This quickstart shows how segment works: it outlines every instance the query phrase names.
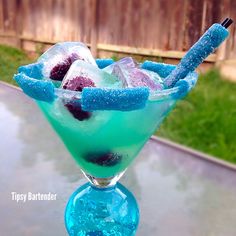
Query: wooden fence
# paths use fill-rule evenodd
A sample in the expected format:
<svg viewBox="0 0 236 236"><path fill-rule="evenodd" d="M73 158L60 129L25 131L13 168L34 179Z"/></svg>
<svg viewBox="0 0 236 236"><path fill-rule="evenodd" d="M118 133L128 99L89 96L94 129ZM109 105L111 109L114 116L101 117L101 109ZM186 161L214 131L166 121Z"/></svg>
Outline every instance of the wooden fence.
<svg viewBox="0 0 236 236"><path fill-rule="evenodd" d="M212 23L221 21L228 16L236 20L236 0L126 0L0 0L0 43L5 43L20 47L30 51L38 50L44 44L51 44L60 41L82 41L90 45L94 54L104 51L132 53L157 56L161 57L180 58L183 54L200 36ZM207 59L214 62L218 59L225 59L236 58L236 29L235 24L230 27L231 34L230 38L218 54L214 54Z"/></svg>

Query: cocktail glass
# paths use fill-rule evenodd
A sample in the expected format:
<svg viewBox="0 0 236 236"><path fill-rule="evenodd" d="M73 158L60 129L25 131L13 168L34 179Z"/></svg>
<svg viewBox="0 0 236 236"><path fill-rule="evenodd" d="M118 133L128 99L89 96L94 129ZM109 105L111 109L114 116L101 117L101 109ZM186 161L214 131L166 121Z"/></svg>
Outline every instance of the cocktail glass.
<svg viewBox="0 0 236 236"><path fill-rule="evenodd" d="M21 69L19 74L14 77L22 88L24 92L36 99L38 105L77 163L89 181L89 183L82 186L72 194L67 205L65 213L65 224L69 235L100 236L106 235L123 236L135 235L139 220L139 213L138 206L134 197L126 188L117 182L135 158L144 145L175 105L177 101L187 94L195 84L198 76L194 71L190 73L178 84L173 88L155 92L150 92L149 97L144 108L130 111L108 110L99 110L83 114L87 118L80 120L68 110L68 104L71 104L80 106L81 92L70 91L57 88L52 88L51 83L45 80L35 79L36 76L31 71ZM151 70L158 73L164 79L176 66L160 63L143 63L142 68ZM47 100L41 97L42 93L47 96Z"/></svg>

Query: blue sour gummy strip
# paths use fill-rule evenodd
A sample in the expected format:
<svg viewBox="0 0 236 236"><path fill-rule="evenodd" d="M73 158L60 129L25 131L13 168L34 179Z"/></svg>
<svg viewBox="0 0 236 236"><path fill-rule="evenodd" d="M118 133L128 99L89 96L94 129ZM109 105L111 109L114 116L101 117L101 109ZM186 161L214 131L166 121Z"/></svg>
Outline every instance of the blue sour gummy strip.
<svg viewBox="0 0 236 236"><path fill-rule="evenodd" d="M174 86L175 85L177 81L184 78L188 73L193 71L197 68L199 64L201 64L206 57L210 54L226 39L229 34L228 30L221 25L216 23L211 26L202 36L190 49L181 60L179 64L177 65L176 69L171 72L164 81L164 83L166 88L170 88Z"/></svg>
<svg viewBox="0 0 236 236"><path fill-rule="evenodd" d="M24 65L26 66L21 66L18 68L18 72L21 73L23 73L28 76L36 79L42 79L43 77L42 73L43 65L42 63L32 63L34 64Z"/></svg>
<svg viewBox="0 0 236 236"><path fill-rule="evenodd" d="M102 69L108 66L114 62L114 60L112 59L96 59L96 62L99 68Z"/></svg>
<svg viewBox="0 0 236 236"><path fill-rule="evenodd" d="M142 65L141 63L141 68L144 69L149 70L155 72L162 78L164 78L168 76L176 67L177 66L163 63L154 62L146 60Z"/></svg>
<svg viewBox="0 0 236 236"><path fill-rule="evenodd" d="M88 87L83 89L82 94L81 104L84 111L105 110L112 110L129 111L134 110L141 109L146 106L146 102L149 96L149 90L147 87L125 88L120 89L100 88L90 88Z"/></svg>
<svg viewBox="0 0 236 236"><path fill-rule="evenodd" d="M198 74L195 72L190 72L185 78L178 81L177 82L175 85L175 87L178 87L178 91L175 93L174 93L171 95L172 97L173 98L177 100L177 99L181 99L187 95L192 88L196 85L198 78Z"/></svg>
<svg viewBox="0 0 236 236"><path fill-rule="evenodd" d="M53 101L55 97L54 92L54 84L53 86L52 82L43 80L38 80L31 78L26 75L22 73L17 73L19 74L14 75L14 78L18 84L27 95L37 100L39 100L47 102L51 102Z"/></svg>

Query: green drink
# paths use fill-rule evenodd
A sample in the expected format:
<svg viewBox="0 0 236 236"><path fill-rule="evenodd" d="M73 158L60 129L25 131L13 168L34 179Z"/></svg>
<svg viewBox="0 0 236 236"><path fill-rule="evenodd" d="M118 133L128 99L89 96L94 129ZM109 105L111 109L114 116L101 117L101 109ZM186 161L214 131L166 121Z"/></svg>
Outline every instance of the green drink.
<svg viewBox="0 0 236 236"><path fill-rule="evenodd" d="M176 68L172 65L147 61L142 64L135 63L132 59L126 58L114 64L112 60L94 60L85 45L75 42L58 43L42 55L36 63L19 68L19 73L14 77L26 94L35 99L47 119L58 134L90 182L74 192L67 205L65 215L65 223L69 235L95 235L134 236L139 222L139 212L137 204L133 195L117 182L126 169L134 159L148 139L158 127L174 106L176 102L188 93L195 86L197 79L197 75L194 71L199 64L225 40L228 35L227 28L233 21L227 18L222 24L214 24L187 53Z"/></svg>
<svg viewBox="0 0 236 236"><path fill-rule="evenodd" d="M131 111L93 111L90 118L82 121L75 119L71 113L66 108L61 98L57 98L53 103L37 102L40 107L55 130L59 135L65 144L72 156L85 172L95 177L104 178L112 177L124 171L137 155L147 140L153 133L161 123L164 118L174 105L176 100L169 98L164 101L149 101L143 109Z"/></svg>

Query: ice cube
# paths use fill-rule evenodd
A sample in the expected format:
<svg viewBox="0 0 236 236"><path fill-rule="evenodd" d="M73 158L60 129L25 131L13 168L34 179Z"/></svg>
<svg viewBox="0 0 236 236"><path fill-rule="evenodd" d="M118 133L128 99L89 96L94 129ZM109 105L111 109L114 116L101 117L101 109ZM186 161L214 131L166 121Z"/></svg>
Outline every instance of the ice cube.
<svg viewBox="0 0 236 236"><path fill-rule="evenodd" d="M115 62L108 66L103 69L105 72L106 70L106 72L111 74L113 70L113 68L118 66L124 68L124 69L133 68L138 68L138 63L131 57L126 57L119 60L120 61Z"/></svg>
<svg viewBox="0 0 236 236"><path fill-rule="evenodd" d="M132 66L133 64L129 64L130 60L123 60L121 64L120 61L119 61L103 69L105 71L114 75L121 81L122 85L122 87L144 87L142 86L149 87L151 91L152 90L162 90L163 88L163 82L161 78L157 73L147 70ZM129 63L126 66L125 62Z"/></svg>
<svg viewBox="0 0 236 236"><path fill-rule="evenodd" d="M128 87L128 82L127 84L125 73L124 75L125 70L129 69L138 68L138 63L131 57L126 57L119 60L120 61L115 62L108 66L103 69L104 71L117 77L118 77L121 82L123 88L124 87Z"/></svg>
<svg viewBox="0 0 236 236"><path fill-rule="evenodd" d="M125 75L128 86L129 87L149 87L149 89L154 91L157 90L162 90L163 88L163 84L161 79L159 75L156 73L142 69L134 68L133 69L129 69L124 71L124 75Z"/></svg>
<svg viewBox="0 0 236 236"><path fill-rule="evenodd" d="M148 70L144 69L140 69L144 74L148 75L150 79L154 81L156 83L158 83L162 85L162 89L165 87L163 87L164 85L163 78L161 78L161 77L158 73Z"/></svg>
<svg viewBox="0 0 236 236"><path fill-rule="evenodd" d="M77 60L82 60L93 65L93 66L97 67L96 63L94 59L91 54L90 50L83 43L75 42L64 42L62 43L58 43L53 46L40 56L38 60L38 63L42 63L43 65L42 73L44 77L49 78L56 81L62 81L65 75L69 69L72 63Z"/></svg>
<svg viewBox="0 0 236 236"><path fill-rule="evenodd" d="M137 62L131 57L125 57L116 62L118 64L126 69L133 68L137 68L139 67Z"/></svg>
<svg viewBox="0 0 236 236"><path fill-rule="evenodd" d="M77 91L81 91L85 87L104 87L117 88L122 87L121 82L117 77L102 70L95 66L81 60L76 60L71 66L62 82L61 87L65 89L68 89Z"/></svg>
<svg viewBox="0 0 236 236"><path fill-rule="evenodd" d="M144 86L148 87L152 90L162 90L163 88L163 84L162 80L158 74L154 72L143 69L140 68L137 62L130 57L126 57L110 65L103 69L106 72L116 76L121 82L122 83L122 87L137 87Z"/></svg>
<svg viewBox="0 0 236 236"><path fill-rule="evenodd" d="M122 83L122 87L128 87L128 82L127 84L126 78L122 69L118 64L115 64L113 67L111 74L117 77L118 77L118 78L121 82Z"/></svg>

